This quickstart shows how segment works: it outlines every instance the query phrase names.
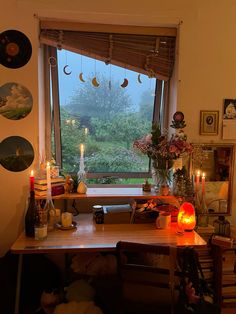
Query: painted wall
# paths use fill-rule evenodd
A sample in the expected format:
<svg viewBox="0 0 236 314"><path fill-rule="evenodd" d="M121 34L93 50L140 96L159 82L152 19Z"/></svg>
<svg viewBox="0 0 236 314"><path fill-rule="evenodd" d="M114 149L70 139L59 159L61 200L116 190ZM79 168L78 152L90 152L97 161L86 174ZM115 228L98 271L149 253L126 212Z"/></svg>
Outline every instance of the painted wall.
<svg viewBox="0 0 236 314"><path fill-rule="evenodd" d="M41 94L42 88L39 82L38 59L39 48L38 37L38 20L34 15L45 17L68 19L84 22L125 24L158 26L179 25L180 33L178 55L178 70L175 74L175 95L177 99L177 108L185 113L185 119L187 123L186 131L190 140L196 142L226 142L221 139L222 116L223 98L236 98L235 82L236 64L236 45L235 36L236 28L235 24L236 4L235 0L191 0L147 0L139 6L135 0L114 2L106 0L92 1L36 0L8 0L1 4L0 17L0 31L11 29L16 29L25 33L31 41L33 48L33 55L28 64L18 70L8 69L0 65L0 85L14 81L25 85L32 93L34 100L34 106L32 111L24 120L12 121L0 116L0 140L13 135L23 136L30 141L35 149L36 157L33 167L37 166L38 159L39 103L44 103ZM18 173L9 172L0 166L0 182L1 186L0 193L0 256L5 253L16 238L23 226L26 199L28 195L28 183L29 169ZM220 131L218 136L199 136L200 110L220 110ZM233 213L231 220L236 224L236 196L233 200Z"/></svg>

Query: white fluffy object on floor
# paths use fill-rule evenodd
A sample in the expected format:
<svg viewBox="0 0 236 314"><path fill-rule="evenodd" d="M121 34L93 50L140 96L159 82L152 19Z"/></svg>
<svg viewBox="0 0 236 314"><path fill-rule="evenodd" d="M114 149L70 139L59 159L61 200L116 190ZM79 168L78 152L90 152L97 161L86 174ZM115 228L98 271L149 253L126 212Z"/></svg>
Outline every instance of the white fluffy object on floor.
<svg viewBox="0 0 236 314"><path fill-rule="evenodd" d="M80 302L72 301L68 303L64 303L57 305L53 314L103 314L103 313L100 308L95 305L92 301L82 301Z"/></svg>

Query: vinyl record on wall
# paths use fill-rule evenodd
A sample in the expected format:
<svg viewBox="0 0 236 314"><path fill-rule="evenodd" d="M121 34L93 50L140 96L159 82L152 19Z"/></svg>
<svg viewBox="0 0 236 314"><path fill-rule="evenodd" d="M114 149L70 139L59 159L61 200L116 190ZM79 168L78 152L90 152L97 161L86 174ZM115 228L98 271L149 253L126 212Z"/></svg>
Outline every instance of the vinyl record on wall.
<svg viewBox="0 0 236 314"><path fill-rule="evenodd" d="M0 86L0 114L5 117L12 120L18 120L24 118L31 112L33 104L33 99L32 95L28 89L22 85L14 82L10 82Z"/></svg>
<svg viewBox="0 0 236 314"><path fill-rule="evenodd" d="M25 138L18 136L12 136L3 140L0 144L0 162L3 167L9 171L18 172L22 171L28 168L32 163L34 159L34 150L30 142L25 139Z"/></svg>
<svg viewBox="0 0 236 314"><path fill-rule="evenodd" d="M4 66L8 68L13 68L13 69L22 67L23 66L30 60L32 53L32 48L31 43L27 36L21 32L16 30L9 30L2 32L0 35L0 63Z"/></svg>

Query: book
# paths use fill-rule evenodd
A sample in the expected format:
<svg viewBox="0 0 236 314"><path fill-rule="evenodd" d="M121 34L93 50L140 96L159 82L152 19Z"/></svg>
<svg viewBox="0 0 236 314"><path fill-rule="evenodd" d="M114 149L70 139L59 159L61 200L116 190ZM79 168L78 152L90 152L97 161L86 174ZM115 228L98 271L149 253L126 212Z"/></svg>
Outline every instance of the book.
<svg viewBox="0 0 236 314"><path fill-rule="evenodd" d="M35 191L36 190L46 191L47 189L47 184L34 184ZM60 186L60 185L64 185L64 182L57 182L55 183L51 183L51 187Z"/></svg>
<svg viewBox="0 0 236 314"><path fill-rule="evenodd" d="M62 182L65 183L65 178L62 176L58 176L60 177L51 178L51 184L56 183ZM47 184L47 178L35 178L35 179L34 183L37 184L42 184L40 185Z"/></svg>
<svg viewBox="0 0 236 314"><path fill-rule="evenodd" d="M51 189L51 195L54 196L64 194L65 191L64 186L65 185L58 185L56 186L52 186ZM39 190L35 189L35 195L38 196L46 197L47 195L47 190Z"/></svg>

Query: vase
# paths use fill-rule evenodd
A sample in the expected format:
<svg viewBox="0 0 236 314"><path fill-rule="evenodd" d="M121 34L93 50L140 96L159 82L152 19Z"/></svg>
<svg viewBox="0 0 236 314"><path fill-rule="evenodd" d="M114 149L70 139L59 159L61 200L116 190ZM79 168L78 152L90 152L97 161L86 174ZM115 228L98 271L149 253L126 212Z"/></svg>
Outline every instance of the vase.
<svg viewBox="0 0 236 314"><path fill-rule="evenodd" d="M169 195L170 191L170 186L172 179L172 168L165 169L161 168L154 168L153 166L152 171L152 175L154 186L154 188L155 192L159 193L162 195Z"/></svg>

